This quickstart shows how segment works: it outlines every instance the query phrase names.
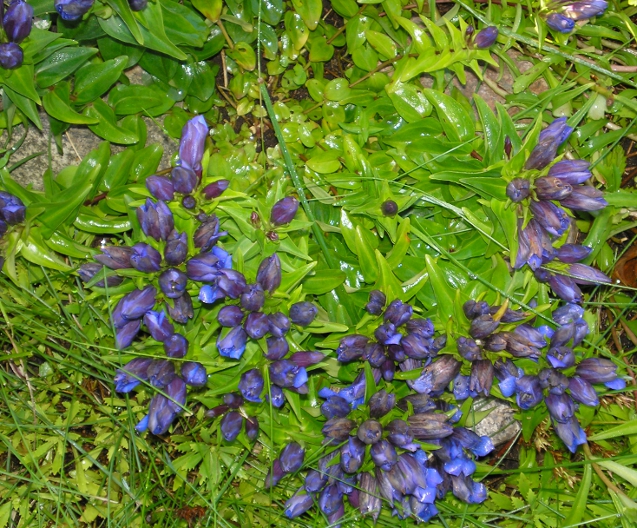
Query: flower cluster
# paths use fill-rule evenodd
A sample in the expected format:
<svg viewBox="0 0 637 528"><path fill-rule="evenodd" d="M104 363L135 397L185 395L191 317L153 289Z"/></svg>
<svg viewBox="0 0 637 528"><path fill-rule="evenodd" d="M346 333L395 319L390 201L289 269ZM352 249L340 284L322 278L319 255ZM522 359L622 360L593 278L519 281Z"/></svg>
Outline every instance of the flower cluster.
<svg viewBox="0 0 637 528"><path fill-rule="evenodd" d="M12 0L3 17L2 22L7 42L0 43L0 67L7 69L13 69L21 66L24 58L23 51L19 44L28 37L31 31L34 11L32 7L23 0Z"/></svg>
<svg viewBox="0 0 637 528"><path fill-rule="evenodd" d="M26 208L21 200L17 197L7 192L0 191L0 238L4 236L10 225L15 225L21 223L25 220Z"/></svg>
<svg viewBox="0 0 637 528"><path fill-rule="evenodd" d="M570 303L582 303L582 293L577 284L609 283L610 279L598 270L580 262L590 254L591 248L575 244L564 244L556 249L553 244L570 228L571 219L562 207L576 211L595 211L604 208L607 204L601 191L584 183L591 177L588 162L581 160L562 160L552 165L546 175L535 178L532 185L527 178L515 178L507 186L507 196L515 203L528 199L531 218L524 228L520 219L518 226L519 243L518 252L513 267L518 270L526 264L534 271L538 280L548 283L559 297ZM559 118L540 133L538 143L531 153L524 167L528 170L543 170L552 162L560 145L566 141L573 129L566 124L566 118ZM564 264L557 274L541 267L555 260ZM555 205L556 200L563 207Z"/></svg>
<svg viewBox="0 0 637 528"><path fill-rule="evenodd" d="M94 0L55 0L54 5L57 12L62 19L66 21L73 22L80 20L92 7L94 3ZM128 0L128 5L132 11L140 11L146 8L148 0Z"/></svg>
<svg viewBox="0 0 637 528"><path fill-rule="evenodd" d="M554 8L545 16L547 25L552 29L561 33L570 33L575 27L576 22L585 21L595 16L603 15L608 6L607 0L591 0L589 1L580 1L567 3L561 2L554 3Z"/></svg>

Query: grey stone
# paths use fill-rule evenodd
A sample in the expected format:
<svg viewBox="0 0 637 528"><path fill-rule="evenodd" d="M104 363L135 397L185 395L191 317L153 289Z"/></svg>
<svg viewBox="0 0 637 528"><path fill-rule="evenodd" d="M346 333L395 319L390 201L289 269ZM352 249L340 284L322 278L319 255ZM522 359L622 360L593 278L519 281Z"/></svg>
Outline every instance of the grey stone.
<svg viewBox="0 0 637 528"><path fill-rule="evenodd" d="M515 411L507 402L494 398L481 398L475 400L469 413L483 413L488 410L487 415L471 428L477 434L481 436L489 436L494 445L503 444L516 437L521 429L521 425L514 417Z"/></svg>

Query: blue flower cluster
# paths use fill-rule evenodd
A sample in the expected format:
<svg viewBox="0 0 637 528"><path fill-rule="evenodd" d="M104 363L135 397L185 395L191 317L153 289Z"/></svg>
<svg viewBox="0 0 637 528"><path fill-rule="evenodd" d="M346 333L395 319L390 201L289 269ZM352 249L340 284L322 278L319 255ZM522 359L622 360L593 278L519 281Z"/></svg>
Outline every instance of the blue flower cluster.
<svg viewBox="0 0 637 528"><path fill-rule="evenodd" d="M531 218L523 228L522 218L518 223L518 252L513 267L520 270L527 263L539 281L548 283L557 296L570 303L582 303L582 293L578 285L609 283L611 279L595 268L579 263L591 253L591 248L575 244L564 244L557 248L552 245L570 228L572 220L562 206L573 211L597 211L608 205L601 191L585 183L591 176L588 162L581 160L563 160L552 165L546 175L535 178L532 187L529 178L515 178L507 186L507 196L515 203L528 199ZM558 147L567 140L573 129L566 124L566 118L558 118L540 133L538 143L531 153L525 165L526 170L543 170L554 160ZM555 260L564 264L562 273L547 270L541 267ZM556 205L556 200L562 207Z"/></svg>
<svg viewBox="0 0 637 528"><path fill-rule="evenodd" d="M592 1L562 2L556 2L553 9L545 16L547 25L552 29L561 33L570 33L575 27L575 23L579 21L584 21L596 16L602 15L608 7L608 2L605 0L590 0Z"/></svg>
<svg viewBox="0 0 637 528"><path fill-rule="evenodd" d="M34 11L32 7L23 0L12 0L9 6L6 10L2 19L2 23L4 30L4 34L9 41L0 43L0 67L7 69L13 69L21 66L24 58L23 51L19 44L28 37L31 31Z"/></svg>

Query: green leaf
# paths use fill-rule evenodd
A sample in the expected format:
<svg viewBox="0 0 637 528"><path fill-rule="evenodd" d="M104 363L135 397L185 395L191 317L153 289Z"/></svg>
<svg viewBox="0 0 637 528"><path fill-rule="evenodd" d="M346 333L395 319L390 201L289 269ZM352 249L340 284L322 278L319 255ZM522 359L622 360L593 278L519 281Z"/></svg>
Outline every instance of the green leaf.
<svg viewBox="0 0 637 528"><path fill-rule="evenodd" d="M64 79L76 70L90 58L98 52L96 48L78 47L74 48L68 47L54 53L38 65L35 78L39 87L44 88L51 86Z"/></svg>
<svg viewBox="0 0 637 528"><path fill-rule="evenodd" d="M339 286L345 281L346 275L343 271L329 269L316 271L315 274L304 280L302 284L304 293L308 294L321 295L329 292Z"/></svg>
<svg viewBox="0 0 637 528"><path fill-rule="evenodd" d="M91 64L81 68L76 74L74 86L75 104L85 104L90 102L104 94L120 77L127 65L128 61L128 56L121 56L114 59L98 64Z"/></svg>
<svg viewBox="0 0 637 528"><path fill-rule="evenodd" d="M403 300L408 297L403 290L401 283L396 277L387 261L379 251L375 250L378 273L378 279L374 286L374 289L378 289L384 292L388 298L393 299L397 298Z"/></svg>
<svg viewBox="0 0 637 528"><path fill-rule="evenodd" d="M140 27L144 41L146 46L166 54L180 60L186 60L187 56L170 40L165 31L162 8L159 2L149 2L147 6L144 10L136 12L135 16L140 23Z"/></svg>
<svg viewBox="0 0 637 528"><path fill-rule="evenodd" d="M169 0L162 0L161 4L162 8L162 13L166 34L172 43L176 45L185 45L197 48L201 48L204 44L210 32L209 28L199 15L195 13L189 8L180 3Z"/></svg>
<svg viewBox="0 0 637 528"><path fill-rule="evenodd" d="M614 461L609 460L605 460L594 458L593 461L606 469L619 476L630 483L633 487L637 487L637 471L624 465Z"/></svg>
<svg viewBox="0 0 637 528"><path fill-rule="evenodd" d="M583 468L583 473L576 496L571 506L570 512L562 523L563 527L573 526L578 526L580 523L586 510L586 506L588 501L588 495L590 490L592 473L592 464L586 464Z"/></svg>
<svg viewBox="0 0 637 528"><path fill-rule="evenodd" d="M138 24L134 17L133 12L130 8L129 3L125 0L107 0L108 3L119 16L139 46L144 46L144 39Z"/></svg>
<svg viewBox="0 0 637 528"><path fill-rule="evenodd" d="M11 71L3 76L3 80L4 84L14 91L33 101L37 104L41 104L41 101L36 89L34 81L34 72L33 65L25 64L19 68Z"/></svg>
<svg viewBox="0 0 637 528"><path fill-rule="evenodd" d="M356 233L355 240L356 250L359 260L360 269L366 282L371 283L376 281L378 277L378 270L373 247L369 244L368 237L365 236L362 227L357 225L355 232Z"/></svg>
<svg viewBox="0 0 637 528"><path fill-rule="evenodd" d="M490 202L490 208L493 211L502 227L508 242L509 250L509 258L510 262L515 263L518 249L518 236L517 215L513 207L506 208L504 203L493 198Z"/></svg>
<svg viewBox="0 0 637 528"><path fill-rule="evenodd" d="M114 143L128 145L137 143L140 139L136 134L127 129L120 127L116 124L116 120L115 113L109 105L100 99L96 99L92 106L87 107L84 111L84 115L97 119L98 124L89 126L90 130L101 138Z"/></svg>
<svg viewBox="0 0 637 528"><path fill-rule="evenodd" d="M38 229L32 229L23 244L20 250L20 255L30 262L41 266L60 271L68 272L72 268L65 263L43 243L42 237Z"/></svg>
<svg viewBox="0 0 637 528"><path fill-rule="evenodd" d="M4 89L6 95L16 106L22 112L41 130L43 129L42 125L36 105L34 101L12 90L7 86L5 84Z"/></svg>
<svg viewBox="0 0 637 528"><path fill-rule="evenodd" d="M174 101L165 94L156 86L131 85L127 86L123 85L119 85L109 92L108 100L117 115L127 115L141 113L143 112L153 116L161 115L173 105Z"/></svg>
<svg viewBox="0 0 637 528"><path fill-rule="evenodd" d="M488 166L501 159L504 152L504 139L501 128L495 115L483 99L478 94L474 94L473 97L481 121L485 147L484 150L484 163Z"/></svg>
<svg viewBox="0 0 637 528"><path fill-rule="evenodd" d="M448 138L452 141L460 142L467 141L475 137L475 129L472 116L469 116L466 110L456 100L449 96L440 92L430 89L423 89L425 95L436 109L438 117Z"/></svg>
<svg viewBox="0 0 637 528"><path fill-rule="evenodd" d="M617 438L623 436L637 435L637 418L617 426L609 428L601 432L589 436L588 440L593 442L601 440Z"/></svg>
<svg viewBox="0 0 637 528"><path fill-rule="evenodd" d="M52 91L48 91L43 97L43 101L42 101L45 111L51 116L60 121L67 123L81 125L89 125L98 123L98 118L80 114L71 108L67 101L63 100L60 95L60 91L57 88Z"/></svg>
<svg viewBox="0 0 637 528"><path fill-rule="evenodd" d="M42 202L37 205L46 209L39 215L39 220L42 224L42 236L49 237L61 224L70 219L70 224L75 219L75 215L92 189L92 183L90 182L83 185L72 187L61 193L55 197L60 199L53 202Z"/></svg>
<svg viewBox="0 0 637 528"><path fill-rule="evenodd" d="M397 53L397 48L395 42L388 36L383 33L369 29L364 32L367 40L374 49L382 56L387 59L390 59L395 57Z"/></svg>
<svg viewBox="0 0 637 528"><path fill-rule="evenodd" d="M108 165L101 182L99 190L104 191L114 190L127 182L135 156L135 152L130 149L126 149L114 156L110 157Z"/></svg>
<svg viewBox="0 0 637 528"><path fill-rule="evenodd" d="M313 32L317 27L322 13L323 5L321 0L292 0L292 4L295 10L301 17L309 29Z"/></svg>
<svg viewBox="0 0 637 528"><path fill-rule="evenodd" d="M424 95L422 90L411 84L401 83L397 78L389 85L387 85L385 89L398 113L402 117L409 123L415 123L420 121L431 113L432 109L432 105Z"/></svg>
<svg viewBox="0 0 637 528"><path fill-rule="evenodd" d="M444 326L453 315L454 311L454 292L447 282L435 259L429 255L425 255L425 259L430 281L433 288L437 303L437 312L440 321Z"/></svg>
<svg viewBox="0 0 637 528"><path fill-rule="evenodd" d="M217 22L222 11L223 5L222 0L193 0L192 4L197 10L203 14L206 18L212 22Z"/></svg>

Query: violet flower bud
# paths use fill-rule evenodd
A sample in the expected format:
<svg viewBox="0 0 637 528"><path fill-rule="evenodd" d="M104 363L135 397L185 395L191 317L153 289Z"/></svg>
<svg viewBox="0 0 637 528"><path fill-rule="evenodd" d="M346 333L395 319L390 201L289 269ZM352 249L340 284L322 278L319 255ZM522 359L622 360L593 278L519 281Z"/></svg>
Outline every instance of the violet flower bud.
<svg viewBox="0 0 637 528"><path fill-rule="evenodd" d="M322 429L322 433L325 437L334 440L337 444L346 440L349 436L349 434L356 425L355 421L342 417L335 417L327 420Z"/></svg>
<svg viewBox="0 0 637 528"><path fill-rule="evenodd" d="M481 49L485 49L491 47L495 42L498 36L499 32L497 26L488 26L477 33L475 37L474 42L476 48Z"/></svg>
<svg viewBox="0 0 637 528"><path fill-rule="evenodd" d="M569 277L563 276L564 275L551 274L548 279L549 284L557 296L569 303L581 303L583 299L582 293L574 280Z"/></svg>
<svg viewBox="0 0 637 528"><path fill-rule="evenodd" d="M229 406L224 404L215 407L206 411L204 415L208 418L212 418L213 419L223 415L224 414L229 410Z"/></svg>
<svg viewBox="0 0 637 528"><path fill-rule="evenodd" d="M378 483L375 477L370 472L365 472L359 475L359 485L360 489L359 496L359 510L363 516L369 515L375 523L379 517L382 505L380 497L378 493Z"/></svg>
<svg viewBox="0 0 637 528"><path fill-rule="evenodd" d="M361 357L362 361L368 361L372 367L381 368L387 358L385 354L385 350L383 346L376 342L368 342L365 346L364 351Z"/></svg>
<svg viewBox="0 0 637 528"><path fill-rule="evenodd" d="M463 337L459 337L457 341L457 349L459 354L465 359L469 361L473 361L477 360L482 359L483 355L481 350L473 339Z"/></svg>
<svg viewBox="0 0 637 528"><path fill-rule="evenodd" d="M264 380L261 372L257 369L251 369L242 374L238 387L245 399L251 402L258 403L262 402L260 396L264 387Z"/></svg>
<svg viewBox="0 0 637 528"><path fill-rule="evenodd" d="M310 470L307 474L304 481L304 489L310 493L314 493L320 491L324 487L328 480L328 475L322 472L315 470ZM319 465L321 462L319 460Z"/></svg>
<svg viewBox="0 0 637 528"><path fill-rule="evenodd" d="M476 456L485 456L493 451L494 447L493 443L489 437L490 436L480 436L465 427L455 427L452 438L460 443L464 448L469 450Z"/></svg>
<svg viewBox="0 0 637 528"><path fill-rule="evenodd" d="M380 368L382 377L386 382L390 382L394 379L395 371L395 362L387 358L382 364L379 368Z"/></svg>
<svg viewBox="0 0 637 528"><path fill-rule="evenodd" d="M192 170L183 166L175 166L171 172L171 176L174 192L178 192L183 194L188 195L196 188L199 181L196 173Z"/></svg>
<svg viewBox="0 0 637 528"><path fill-rule="evenodd" d="M55 8L64 21L76 21L83 17L91 8L93 6L94 0L55 0Z"/></svg>
<svg viewBox="0 0 637 528"><path fill-rule="evenodd" d="M295 324L304 327L309 325L315 319L319 309L311 302L304 301L295 303L290 307L289 314L290 320Z"/></svg>
<svg viewBox="0 0 637 528"><path fill-rule="evenodd" d="M225 231L220 231L220 226L218 217L213 214L204 221L196 230L193 236L193 240L195 247L200 248L202 252L209 251L221 237L228 233Z"/></svg>
<svg viewBox="0 0 637 528"><path fill-rule="evenodd" d="M194 171L200 178L202 169L201 162L204 153L205 143L209 128L203 116L199 115L188 121L183 127L182 132L179 149L179 157L181 166Z"/></svg>
<svg viewBox="0 0 637 528"><path fill-rule="evenodd" d="M339 509L343 507L342 500L343 494L336 483L333 483L328 485L320 492L318 501L320 510L327 516L331 515L339 511Z"/></svg>
<svg viewBox="0 0 637 528"><path fill-rule="evenodd" d="M167 360L156 360L149 366L148 371L149 380L150 384L157 388L165 388L176 376L173 364Z"/></svg>
<svg viewBox="0 0 637 528"><path fill-rule="evenodd" d="M158 281L161 290L165 296L171 299L177 299L183 295L187 286L188 278L186 274L179 270L174 268L170 268L160 274Z"/></svg>
<svg viewBox="0 0 637 528"><path fill-rule="evenodd" d="M434 334L434 325L430 319L415 318L411 318L406 324L407 331L411 334L415 334L423 338L428 339L432 338Z"/></svg>
<svg viewBox="0 0 637 528"><path fill-rule="evenodd" d="M223 299L226 295L224 291L219 287L219 280L217 276L212 284L207 284L203 286L199 289L199 299L202 303L207 304L212 304L220 299Z"/></svg>
<svg viewBox="0 0 637 528"><path fill-rule="evenodd" d="M297 212L299 206L299 202L296 198L289 196L278 201L272 208L270 221L273 225L278 226L291 222L294 218Z"/></svg>
<svg viewBox="0 0 637 528"><path fill-rule="evenodd" d="M285 515L290 519L296 518L309 510L314 505L314 497L309 493L307 493L301 488L289 499L285 502Z"/></svg>
<svg viewBox="0 0 637 528"><path fill-rule="evenodd" d="M269 325L269 331L272 336L280 338L285 336L290 328L290 321L287 316L280 312L276 312L267 316Z"/></svg>
<svg viewBox="0 0 637 528"><path fill-rule="evenodd" d="M141 320L134 320L124 324L116 329L115 344L117 349L122 350L130 346L140 329L141 325Z"/></svg>
<svg viewBox="0 0 637 528"><path fill-rule="evenodd" d="M83 282L89 282L96 276L104 276L104 271L105 267L98 263L85 263L77 270L78 274ZM107 286L110 288L118 286L123 282L124 278L114 275L107 276L105 280L101 280L95 283L95 287L103 288Z"/></svg>
<svg viewBox="0 0 637 528"><path fill-rule="evenodd" d="M586 20L604 13L608 6L608 2L604 0L592 0L586 1L574 2L565 6L564 9L564 14L568 17L575 21Z"/></svg>
<svg viewBox="0 0 637 528"><path fill-rule="evenodd" d="M611 279L606 275L600 271L590 266L579 263L570 264L567 269L569 274L573 276L573 280L578 284L585 285L603 283L612 283Z"/></svg>
<svg viewBox="0 0 637 528"><path fill-rule="evenodd" d="M586 258L591 252L592 248L586 246L575 244L565 244L558 248L557 249L556 258L562 262L572 264L580 261Z"/></svg>
<svg viewBox="0 0 637 528"><path fill-rule="evenodd" d="M241 431L243 424L243 418L239 412L235 411L229 411L222 419L220 425L221 431L223 436L226 441L230 442L235 440Z"/></svg>
<svg viewBox="0 0 637 528"><path fill-rule="evenodd" d="M588 406L595 407L599 404L599 399L595 390L592 384L579 376L575 376L569 379L569 389L571 397L578 402Z"/></svg>
<svg viewBox="0 0 637 528"><path fill-rule="evenodd" d="M590 383L603 383L609 388L617 390L625 387L625 381L617 377L617 366L610 360L603 358L588 358L581 361L576 367L575 374Z"/></svg>
<svg viewBox="0 0 637 528"><path fill-rule="evenodd" d="M371 458L375 465L384 470L390 470L398 461L398 456L395 447L386 440L382 439L381 440L372 445L370 451Z"/></svg>
<svg viewBox="0 0 637 528"><path fill-rule="evenodd" d="M160 200L155 203L151 200L147 199L145 205L137 207L137 217L143 232L148 236L157 240L166 240L174 228L174 221L172 213L166 204Z"/></svg>
<svg viewBox="0 0 637 528"><path fill-rule="evenodd" d="M489 335L484 342L484 349L493 352L499 352L506 349L508 342L509 332L499 332ZM472 355L464 359L472 361L475 359L481 359L481 357ZM475 349L472 349L473 353L475 354ZM476 348L479 352L479 349L476 344Z"/></svg>
<svg viewBox="0 0 637 528"><path fill-rule="evenodd" d="M306 368L310 366L314 365L324 360L326 356L322 353L317 351L302 351L294 353L290 356L289 360L296 364L297 366Z"/></svg>
<svg viewBox="0 0 637 528"><path fill-rule="evenodd" d="M282 407L285 402L285 398L284 394L282 390L279 386L275 385L270 385L270 394L266 394L266 401L271 402L274 407L278 408Z"/></svg>
<svg viewBox="0 0 637 528"><path fill-rule="evenodd" d="M155 361L151 358L138 357L129 362L121 368L117 370L114 378L115 388L116 391L122 393L127 393L131 391L143 381L148 381L148 367Z"/></svg>
<svg viewBox="0 0 637 528"><path fill-rule="evenodd" d="M152 433L156 435L164 434L177 415L180 413L186 401L186 386L183 380L178 377L174 377L172 381L167 385L165 391L170 399L160 394L155 395L152 399L150 404L149 411L148 429Z"/></svg>
<svg viewBox="0 0 637 528"><path fill-rule="evenodd" d="M435 395L439 394L447 388L452 380L460 373L461 363L450 355L443 355L433 363L423 369L423 375L427 375L431 377L430 384L430 388L429 392Z"/></svg>
<svg viewBox="0 0 637 528"><path fill-rule="evenodd" d="M182 358L187 354L188 348L188 340L182 335L178 333L174 333L163 342L164 350L167 356L168 357L177 359Z"/></svg>
<svg viewBox="0 0 637 528"><path fill-rule="evenodd" d="M386 323L377 327L374 333L375 338L383 345L394 345L399 344L402 338L402 334L396 331L395 326L391 323Z"/></svg>
<svg viewBox="0 0 637 528"><path fill-rule="evenodd" d="M495 331L500 324L500 320L494 320L490 314L482 315L472 320L469 334L475 339L484 339Z"/></svg>
<svg viewBox="0 0 637 528"><path fill-rule="evenodd" d="M157 250L148 244L144 243L138 243L131 248L133 252L130 258L131 265L140 272L151 273L159 271L161 268L161 255Z"/></svg>
<svg viewBox="0 0 637 528"><path fill-rule="evenodd" d="M381 205L381 212L383 216L390 217L394 217L398 212L399 208L396 202L392 200L385 200Z"/></svg>
<svg viewBox="0 0 637 528"><path fill-rule="evenodd" d="M387 439L389 441L393 444L399 447L403 447L412 444L414 438L409 426L403 419L394 419L386 425L384 429L388 432Z"/></svg>
<svg viewBox="0 0 637 528"><path fill-rule="evenodd" d="M413 309L411 305L404 303L398 299L396 299L390 303L385 312L384 317L384 321L392 323L397 328L406 323L412 317Z"/></svg>
<svg viewBox="0 0 637 528"><path fill-rule="evenodd" d="M478 504L484 502L487 497L487 490L484 484L473 481L470 477L458 476L451 476L452 484L452 493L458 498L469 504Z"/></svg>
<svg viewBox="0 0 637 528"><path fill-rule="evenodd" d="M366 304L365 309L367 312L373 315L380 315L382 312L386 302L386 297L384 293L379 290L372 290L369 295L369 302Z"/></svg>
<svg viewBox="0 0 637 528"><path fill-rule="evenodd" d="M544 368L538 374L538 378L542 389L548 389L551 394L563 394L568 389L569 381L568 377L563 374L560 370L553 368Z"/></svg>
<svg viewBox="0 0 637 528"><path fill-rule="evenodd" d="M186 233L179 233L173 229L166 239L166 245L164 248L164 259L169 266L178 266L185 260L188 255L188 240L186 237Z"/></svg>
<svg viewBox="0 0 637 528"><path fill-rule="evenodd" d="M265 295L263 289L259 283L255 283L247 286L245 291L241 294L240 301L242 308L248 311L258 311L262 309L265 301Z"/></svg>
<svg viewBox="0 0 637 528"><path fill-rule="evenodd" d="M573 339L572 346L575 347L579 345L589 333L589 329L588 325L585 320L581 319L575 322L575 331Z"/></svg>
<svg viewBox="0 0 637 528"><path fill-rule="evenodd" d="M573 417L575 410L575 406L571 397L565 394L550 394L544 399L552 419L558 422L565 423Z"/></svg>
<svg viewBox="0 0 637 528"><path fill-rule="evenodd" d="M249 441L253 442L257 439L259 432L259 425L257 417L253 416L249 416L245 421L245 430L246 436Z"/></svg>
<svg viewBox="0 0 637 528"><path fill-rule="evenodd" d="M128 0L128 2L129 6L132 11L140 11L144 10L147 6L148 0Z"/></svg>
<svg viewBox="0 0 637 528"><path fill-rule="evenodd" d="M465 315L468 319L472 320L483 315L489 314L490 306L485 301L481 301L467 300L463 305L463 311Z"/></svg>
<svg viewBox="0 0 637 528"><path fill-rule="evenodd" d="M268 472L265 479L264 484L264 488L271 488L276 486L285 475L281 467L279 459L278 458L273 461L272 466Z"/></svg>
<svg viewBox="0 0 637 528"><path fill-rule="evenodd" d="M175 191L173 183L170 179L164 176L152 175L147 178L145 182L146 187L154 198L165 201L172 201L174 198L174 193Z"/></svg>
<svg viewBox="0 0 637 528"><path fill-rule="evenodd" d="M519 407L524 410L527 410L535 406L542 401L543 396L539 378L537 376L525 375L516 380L516 400Z"/></svg>
<svg viewBox="0 0 637 528"><path fill-rule="evenodd" d="M257 340L265 336L269 330L269 323L268 316L261 312L251 312L247 317L244 324L244 328L248 336Z"/></svg>
<svg viewBox="0 0 637 528"><path fill-rule="evenodd" d="M569 322L562 325L557 329L554 332L551 338L550 343L550 347L558 347L567 344L574 336L575 330L575 326L574 322Z"/></svg>
<svg viewBox="0 0 637 528"><path fill-rule="evenodd" d="M150 310L143 316L144 323L153 338L158 341L163 342L174 334L174 328L168 319L164 311L159 312Z"/></svg>
<svg viewBox="0 0 637 528"><path fill-rule="evenodd" d="M3 19L3 26L8 39L12 42L19 44L30 34L32 26L32 20L34 12L33 7L22 0L13 0L6 10Z"/></svg>
<svg viewBox="0 0 637 528"><path fill-rule="evenodd" d="M117 308L120 310L122 318L126 321L131 321L136 319L140 319L143 315L154 307L157 290L152 286L147 286L142 290L135 290L122 298L118 304Z"/></svg>
<svg viewBox="0 0 637 528"><path fill-rule="evenodd" d="M0 219L4 220L7 224L12 225L22 223L25 219L26 208L20 198L9 193L8 192L0 191Z"/></svg>
<svg viewBox="0 0 637 528"><path fill-rule="evenodd" d="M303 466L305 451L297 442L291 442L284 448L279 457L281 468L285 473L293 473L297 471Z"/></svg>
<svg viewBox="0 0 637 528"><path fill-rule="evenodd" d="M584 308L576 304L570 304L570 303L562 306L554 311L552 315L554 321L560 325L564 325L571 321L575 321L583 317L584 313Z"/></svg>
<svg viewBox="0 0 637 528"><path fill-rule="evenodd" d="M166 306L169 316L175 321L182 324L186 324L188 320L193 318L194 314L192 300L188 294L184 293L183 295L173 300L172 305L167 302Z"/></svg>
<svg viewBox="0 0 637 528"><path fill-rule="evenodd" d="M544 200L540 201L530 200L530 208L534 215L534 218L545 231L554 236L559 237L567 230L570 225L570 219L562 209L551 202Z"/></svg>
<svg viewBox="0 0 637 528"><path fill-rule="evenodd" d="M244 404L244 400L243 396L237 393L226 393L223 397L224 404L231 409L238 409Z"/></svg>
<svg viewBox="0 0 637 528"><path fill-rule="evenodd" d="M24 57L22 49L18 44L12 42L0 44L0 67L7 69L14 69L19 67L22 65Z"/></svg>
<svg viewBox="0 0 637 528"><path fill-rule="evenodd" d="M575 364L575 356L573 351L570 347L562 346L551 348L548 352L546 358L553 368L569 368Z"/></svg>
<svg viewBox="0 0 637 528"><path fill-rule="evenodd" d="M217 320L221 326L228 327L234 327L240 325L243 319L244 315L243 311L238 306L230 305L222 307L218 314Z"/></svg>
<svg viewBox="0 0 637 528"><path fill-rule="evenodd" d="M232 299L237 299L246 288L246 281L244 276L240 272L231 269L221 268L217 277L219 290Z"/></svg>
<svg viewBox="0 0 637 528"><path fill-rule="evenodd" d="M102 255L97 254L94 258L103 265L113 270L132 268L131 258L134 253L132 248L124 246L108 246L101 249Z"/></svg>
<svg viewBox="0 0 637 528"><path fill-rule="evenodd" d="M218 198L225 190L229 187L230 181L225 179L221 179L212 183L208 185L203 188L202 193L206 199L210 200Z"/></svg>
<svg viewBox="0 0 637 528"><path fill-rule="evenodd" d="M490 360L478 360L473 361L471 371L469 383L469 389L479 395L488 396L492 385L494 373L493 365Z"/></svg>
<svg viewBox="0 0 637 528"><path fill-rule="evenodd" d="M288 360L280 360L270 363L269 368L270 378L271 382L283 388L289 388L291 387L298 388L307 381L307 373L305 369Z"/></svg>
<svg viewBox="0 0 637 528"><path fill-rule="evenodd" d="M546 22L549 27L554 30L565 34L569 33L573 30L575 25L575 21L567 17L560 13L550 13L546 18Z"/></svg>
<svg viewBox="0 0 637 528"><path fill-rule="evenodd" d="M380 418L386 415L394 408L396 401L396 396L392 393L388 393L383 389L373 394L368 403L370 415L371 418Z"/></svg>
<svg viewBox="0 0 637 528"><path fill-rule="evenodd" d="M349 413L351 409L349 403L343 398L339 396L329 396L326 400L321 406L321 412L328 420L335 417L342 418L346 417Z"/></svg>
<svg viewBox="0 0 637 528"><path fill-rule="evenodd" d="M507 185L506 190L506 196L510 199L515 203L518 203L525 199L529 196L530 192L530 184L529 180L522 178L515 178Z"/></svg>
<svg viewBox="0 0 637 528"><path fill-rule="evenodd" d="M560 178L545 176L536 179L534 183L535 185L535 193L540 200L562 200L568 197L572 193L573 188L570 184L566 183Z"/></svg>
<svg viewBox="0 0 637 528"><path fill-rule="evenodd" d="M603 197L603 193L594 187L590 186L577 186L579 187L574 187L572 192L568 197L561 200L561 205L572 210L589 211L593 211L600 210L606 207L608 203Z"/></svg>
<svg viewBox="0 0 637 528"><path fill-rule="evenodd" d="M342 362L348 362L361 357L364 351L369 338L356 334L352 334L342 338L336 352L338 360Z"/></svg>
<svg viewBox="0 0 637 528"><path fill-rule="evenodd" d="M181 371L182 378L187 385L198 387L205 386L208 380L208 376L205 368L200 362L188 361L182 364Z"/></svg>
<svg viewBox="0 0 637 528"><path fill-rule="evenodd" d="M188 260L186 264L186 271L188 278L195 281L204 282L213 282L220 274L220 268L221 270L219 259L211 252L205 252L207 253L202 253Z"/></svg>
<svg viewBox="0 0 637 528"><path fill-rule="evenodd" d="M232 269L232 256L226 251L218 246L214 246L211 250L211 252L219 261L219 265L218 263L220 269Z"/></svg>
<svg viewBox="0 0 637 528"><path fill-rule="evenodd" d="M578 445L582 445L586 443L587 439L585 431L581 427L576 417L573 416L564 423L556 421L553 421L553 425L556 432L566 445L569 450L573 453L575 453Z"/></svg>
<svg viewBox="0 0 637 528"><path fill-rule="evenodd" d="M574 129L566 124L567 120L565 116L556 119L546 128L539 135L538 143L532 152L525 165L527 170L544 168L554 159L558 148L569 136Z"/></svg>
<svg viewBox="0 0 637 528"><path fill-rule="evenodd" d="M260 265L257 273L257 277L256 281L260 284L265 291L272 293L280 286L282 277L281 272L281 261L276 253L271 256L263 260Z"/></svg>
<svg viewBox="0 0 637 528"><path fill-rule="evenodd" d="M416 439L423 440L431 440L440 439L451 435L453 431L453 427L447 423L448 419L447 415L432 413L420 413L410 416L407 420L409 424L411 433Z"/></svg>
<svg viewBox="0 0 637 528"><path fill-rule="evenodd" d="M281 359L286 356L289 351L289 345L285 337L280 338L270 337L266 341L267 347L267 351L266 358L272 361L275 361Z"/></svg>
<svg viewBox="0 0 637 528"><path fill-rule="evenodd" d="M340 448L340 466L345 473L353 474L358 472L362 465L364 460L366 445L356 437L349 437L347 442Z"/></svg>
<svg viewBox="0 0 637 528"><path fill-rule="evenodd" d="M240 359L245 350L247 342L247 335L242 326L236 326L224 335L223 331L217 338L217 348L221 356L236 359Z"/></svg>
<svg viewBox="0 0 637 528"><path fill-rule="evenodd" d="M582 160L563 160L556 163L549 169L548 176L552 177L556 177L573 186L581 184L585 182L592 177L592 175L589 169L590 165L588 161Z"/></svg>

